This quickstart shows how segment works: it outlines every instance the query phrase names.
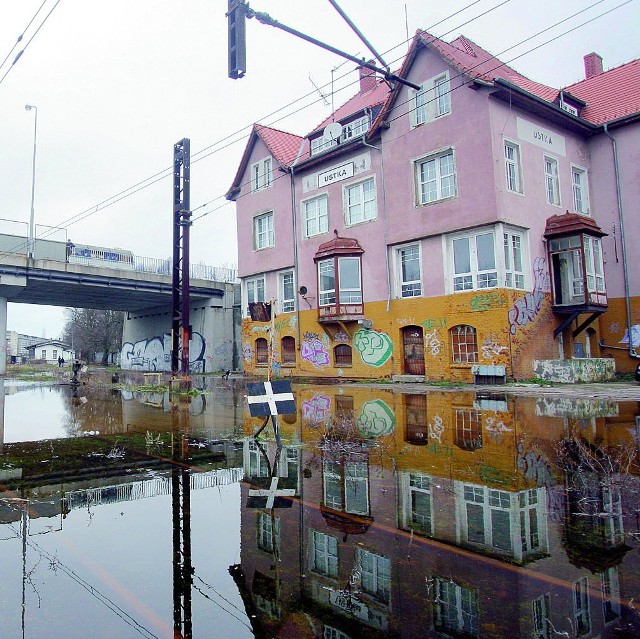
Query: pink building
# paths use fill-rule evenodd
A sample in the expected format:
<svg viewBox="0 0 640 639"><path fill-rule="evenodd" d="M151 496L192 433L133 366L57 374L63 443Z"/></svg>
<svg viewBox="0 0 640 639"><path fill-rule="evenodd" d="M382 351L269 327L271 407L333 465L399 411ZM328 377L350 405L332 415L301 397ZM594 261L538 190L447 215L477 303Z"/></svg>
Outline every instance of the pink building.
<svg viewBox="0 0 640 639"><path fill-rule="evenodd" d="M607 379L616 371L634 370L637 356L627 334L640 340L640 283L635 275L640 257L637 236L640 189L634 157L640 135L640 59L605 72L596 53L585 56L586 79L560 91L527 79L463 36L449 44L419 30L397 75L420 87L419 91L399 82L393 86L361 68L358 93L304 138L255 124L227 198L236 201L243 314L242 351L247 374L366 378L409 376L413 379L484 381L538 377L567 381Z"/></svg>

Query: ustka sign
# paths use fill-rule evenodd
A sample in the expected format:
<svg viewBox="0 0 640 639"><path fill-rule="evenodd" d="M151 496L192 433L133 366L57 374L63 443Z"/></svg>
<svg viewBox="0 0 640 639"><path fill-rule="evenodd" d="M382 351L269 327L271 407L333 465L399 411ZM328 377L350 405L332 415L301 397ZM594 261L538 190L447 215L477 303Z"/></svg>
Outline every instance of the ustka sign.
<svg viewBox="0 0 640 639"><path fill-rule="evenodd" d="M318 187L320 187L352 177L354 174L354 162L349 162L320 173L318 175Z"/></svg>

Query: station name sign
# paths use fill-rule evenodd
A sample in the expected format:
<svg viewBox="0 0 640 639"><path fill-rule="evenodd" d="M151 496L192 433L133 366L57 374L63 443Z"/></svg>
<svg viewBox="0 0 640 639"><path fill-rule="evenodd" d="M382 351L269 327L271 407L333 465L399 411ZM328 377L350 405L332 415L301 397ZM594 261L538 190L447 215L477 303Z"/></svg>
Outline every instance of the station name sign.
<svg viewBox="0 0 640 639"><path fill-rule="evenodd" d="M520 139L531 143L562 156L566 156L566 148L565 137L528 121L518 117L517 120L517 132Z"/></svg>
<svg viewBox="0 0 640 639"><path fill-rule="evenodd" d="M354 162L350 162L336 167L334 167L324 172L318 173L318 187L325 186L354 176Z"/></svg>

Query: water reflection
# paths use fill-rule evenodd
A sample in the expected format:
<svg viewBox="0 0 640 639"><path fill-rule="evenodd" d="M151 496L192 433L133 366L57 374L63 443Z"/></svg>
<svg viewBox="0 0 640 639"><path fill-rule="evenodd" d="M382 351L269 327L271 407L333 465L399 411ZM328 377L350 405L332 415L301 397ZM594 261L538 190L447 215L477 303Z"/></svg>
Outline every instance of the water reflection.
<svg viewBox="0 0 640 639"><path fill-rule="evenodd" d="M630 637L640 635L637 601L640 594L640 485L637 461L639 404L465 392L407 393L350 386L295 386L297 414L279 417L283 446L278 448L270 428L253 438L263 419L249 417L241 380L203 380L204 395L175 401L163 393L112 392L112 388L68 387L17 389L5 396L5 436L0 465L3 490L0 499L0 634L4 637L307 637L353 639L360 637ZM19 397L25 425L18 427L12 398ZM41 419L41 397L50 419Z"/></svg>
<svg viewBox="0 0 640 639"><path fill-rule="evenodd" d="M515 398L504 395L449 392L408 394L356 388L308 387L297 390L298 414L282 427L284 448L267 443L269 459L280 460L281 474L296 491L289 508L265 504L254 510L250 496L267 476L269 467L259 461L265 456L250 437L257 425L247 417L244 456L242 561L233 572L256 616L256 637L285 636L284 629L294 627L298 636L351 638L367 636L466 637L639 636L640 624L636 606L640 589L638 548L640 504L637 459L637 404L553 398Z"/></svg>

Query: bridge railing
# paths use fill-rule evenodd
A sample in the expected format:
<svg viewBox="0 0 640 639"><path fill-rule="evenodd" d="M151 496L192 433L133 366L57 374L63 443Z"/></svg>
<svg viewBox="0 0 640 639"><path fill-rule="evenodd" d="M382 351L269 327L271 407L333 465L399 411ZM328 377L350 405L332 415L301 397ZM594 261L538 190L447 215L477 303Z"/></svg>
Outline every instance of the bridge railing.
<svg viewBox="0 0 640 639"><path fill-rule="evenodd" d="M82 264L86 266L101 266L123 270L133 270L143 273L156 274L168 276L172 276L172 263L170 259L135 256L130 254L128 260L116 260L93 256L89 257L82 254L74 249L67 258L70 263ZM231 268L210 266L202 264L190 264L190 278L219 282L236 282L237 276L236 270Z"/></svg>
<svg viewBox="0 0 640 639"><path fill-rule="evenodd" d="M201 279L209 281L224 282L235 282L237 278L236 270L231 268L211 266L199 263L197 264L190 264L190 277L196 279ZM171 276L172 272L172 264L170 259L165 259L134 256L134 270L141 272L159 274Z"/></svg>

